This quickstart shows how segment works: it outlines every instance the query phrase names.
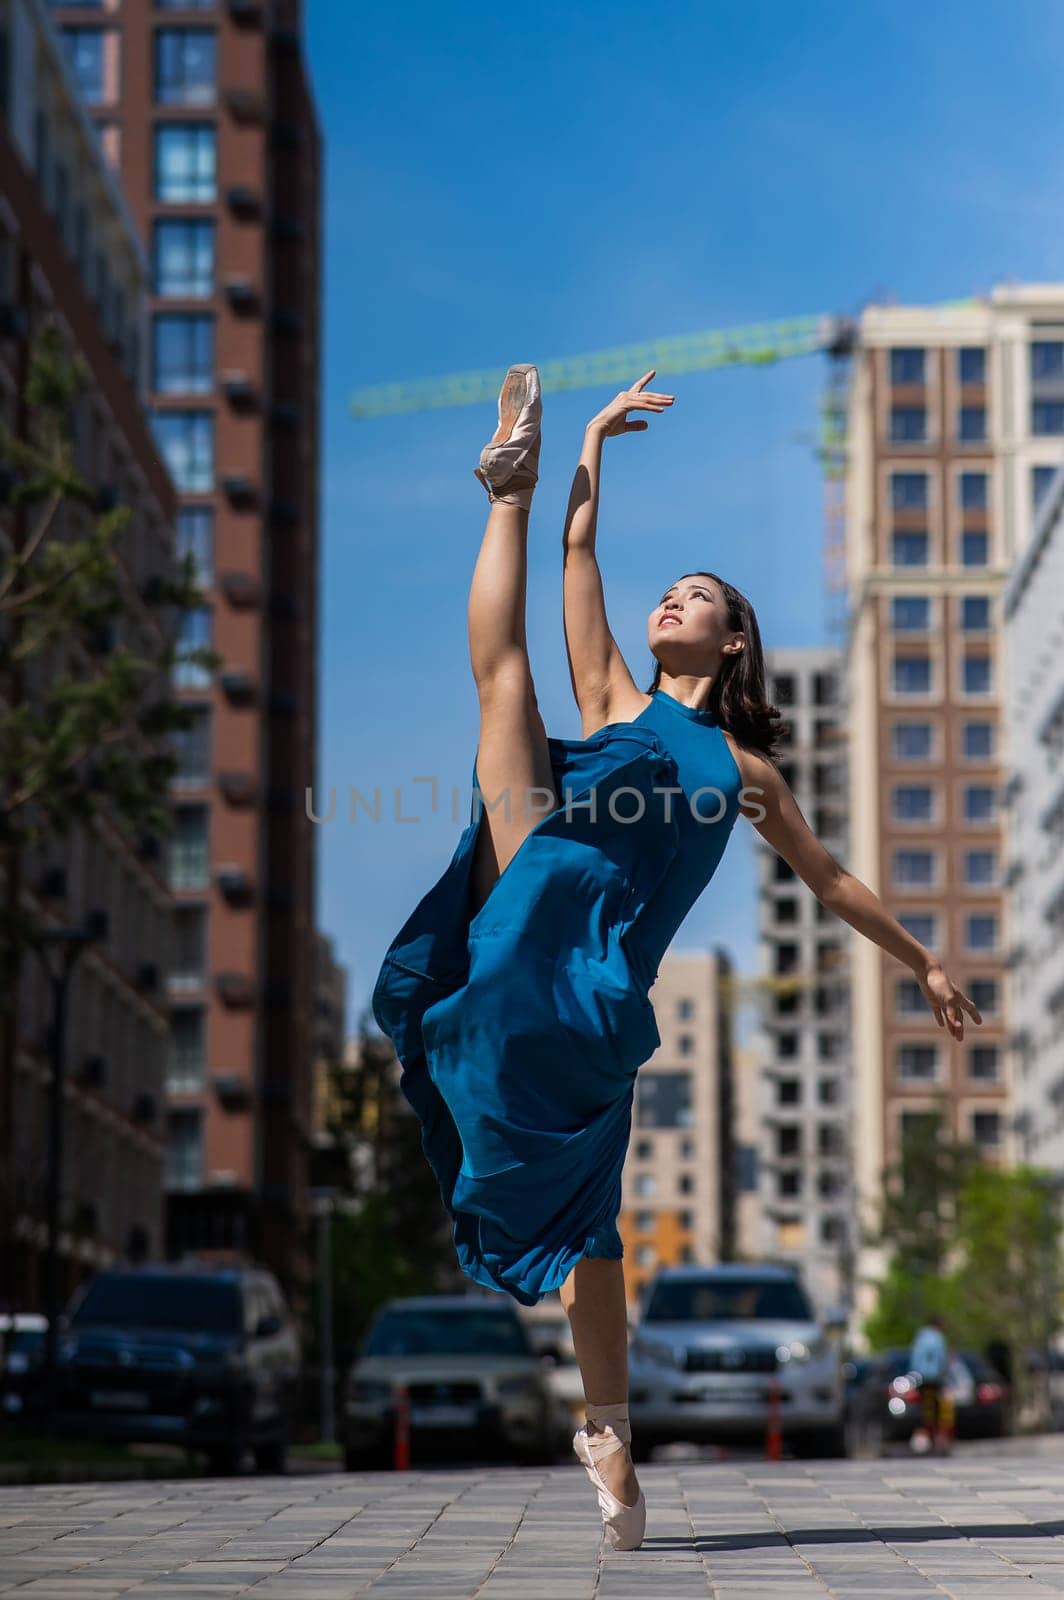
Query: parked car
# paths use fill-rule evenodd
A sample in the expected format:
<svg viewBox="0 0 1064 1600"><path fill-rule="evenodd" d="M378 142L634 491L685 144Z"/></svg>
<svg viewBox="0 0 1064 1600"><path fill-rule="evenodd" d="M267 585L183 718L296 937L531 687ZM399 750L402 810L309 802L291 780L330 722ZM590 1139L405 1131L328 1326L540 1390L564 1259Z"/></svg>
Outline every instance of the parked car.
<svg viewBox="0 0 1064 1600"><path fill-rule="evenodd" d="M518 1313L525 1325L534 1350L544 1360L548 1381L566 1417L571 1420L572 1429L583 1424L585 1417L585 1396L568 1317L556 1294L546 1296L533 1307L521 1307Z"/></svg>
<svg viewBox="0 0 1064 1600"><path fill-rule="evenodd" d="M846 1449L844 1386L840 1351L828 1331L836 1322L819 1323L798 1273L784 1266L741 1265L663 1268L651 1284L645 1308L630 1343L630 1412L633 1428L633 1454L644 1461L656 1445L675 1441L706 1442L765 1441L772 1386L778 1390L778 1417L783 1438L798 1455L841 1455Z"/></svg>
<svg viewBox="0 0 1064 1600"><path fill-rule="evenodd" d="M299 1376L300 1356L297 1333L274 1276L259 1268L152 1267L101 1271L74 1297L60 1343L59 1428L68 1434L129 1441L166 1441L206 1452L213 1471L236 1472L249 1448L260 1471L284 1472Z"/></svg>
<svg viewBox="0 0 1064 1600"><path fill-rule="evenodd" d="M921 1375L911 1369L909 1348L890 1350L874 1358L852 1403L852 1428L864 1447L874 1449L884 1444L908 1441L922 1420ZM1008 1431L1009 1386L984 1358L976 1352L964 1351L952 1355L947 1374L946 1389L953 1401L956 1439L999 1437Z"/></svg>
<svg viewBox="0 0 1064 1600"><path fill-rule="evenodd" d="M561 1446L562 1418L542 1359L535 1352L525 1326L513 1305L474 1296L425 1296L392 1301L376 1314L347 1377L343 1407L344 1454L348 1470L393 1464L399 1385L407 1388L411 1450L431 1445L452 1449L499 1450L528 1464L554 1461Z"/></svg>
<svg viewBox="0 0 1064 1600"><path fill-rule="evenodd" d="M43 1406L43 1389L41 1378L48 1322L45 1316L34 1313L2 1313L0 1317L0 1418L15 1426L29 1426L39 1420Z"/></svg>

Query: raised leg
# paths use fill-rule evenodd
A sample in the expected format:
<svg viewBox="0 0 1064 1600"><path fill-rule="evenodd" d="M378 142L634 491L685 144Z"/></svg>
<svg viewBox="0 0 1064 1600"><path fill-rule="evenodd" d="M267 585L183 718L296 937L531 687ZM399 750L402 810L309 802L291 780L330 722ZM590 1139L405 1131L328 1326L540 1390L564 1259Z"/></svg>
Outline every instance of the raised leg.
<svg viewBox="0 0 1064 1600"><path fill-rule="evenodd" d="M560 1290L560 1298L569 1319L587 1405L606 1405L628 1401L627 1343L627 1312L622 1262L618 1259L581 1257ZM640 1486L628 1452L616 1451L601 1462L599 1469L610 1490L625 1504L635 1504Z"/></svg>
<svg viewBox="0 0 1064 1600"><path fill-rule="evenodd" d="M544 726L538 709L527 649L525 626L528 510L497 500L491 506L470 589L468 615L470 657L481 709L476 771L485 807L472 867L473 912L481 906L497 879L535 823L558 804Z"/></svg>

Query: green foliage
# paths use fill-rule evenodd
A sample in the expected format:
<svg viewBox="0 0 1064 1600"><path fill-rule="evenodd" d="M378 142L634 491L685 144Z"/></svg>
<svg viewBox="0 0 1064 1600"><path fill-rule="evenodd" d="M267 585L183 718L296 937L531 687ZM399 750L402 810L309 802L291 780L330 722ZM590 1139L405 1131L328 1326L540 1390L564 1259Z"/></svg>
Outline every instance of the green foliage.
<svg viewBox="0 0 1064 1600"><path fill-rule="evenodd" d="M132 833L164 834L172 827L167 787L176 765L169 735L192 724L192 714L171 695L172 673L179 660L214 667L219 659L211 651L180 651L177 641L181 613L202 602L189 562L180 573L162 571L138 592L124 557L131 530L129 508L107 505L105 495L79 473L73 421L85 380L54 322L46 322L33 341L24 410L17 432L0 422L0 453L13 541L0 547L0 690L6 703L0 723L0 845L11 859L24 849L43 850L101 812ZM0 919L0 950L10 975L34 932L24 913L10 905Z"/></svg>

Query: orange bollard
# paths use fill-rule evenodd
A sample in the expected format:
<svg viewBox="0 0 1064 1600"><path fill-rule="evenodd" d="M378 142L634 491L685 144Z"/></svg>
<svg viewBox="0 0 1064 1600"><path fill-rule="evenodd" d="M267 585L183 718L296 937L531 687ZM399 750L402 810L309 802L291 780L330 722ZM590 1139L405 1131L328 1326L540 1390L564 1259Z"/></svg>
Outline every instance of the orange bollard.
<svg viewBox="0 0 1064 1600"><path fill-rule="evenodd" d="M782 1457L781 1400L779 1378L774 1371L769 1378L767 1397L766 1460L779 1461Z"/></svg>
<svg viewBox="0 0 1064 1600"><path fill-rule="evenodd" d="M398 1384L395 1390L396 1412L393 1465L396 1471L410 1470L409 1406L409 1392L406 1384Z"/></svg>

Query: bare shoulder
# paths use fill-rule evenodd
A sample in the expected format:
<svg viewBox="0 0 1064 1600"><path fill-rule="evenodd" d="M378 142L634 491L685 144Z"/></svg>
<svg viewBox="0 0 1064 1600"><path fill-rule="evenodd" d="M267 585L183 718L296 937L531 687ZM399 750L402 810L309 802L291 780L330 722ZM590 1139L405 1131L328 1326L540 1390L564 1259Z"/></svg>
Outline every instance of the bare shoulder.
<svg viewBox="0 0 1064 1600"><path fill-rule="evenodd" d="M760 786L764 788L776 788L782 780L777 768L771 760L761 752L743 745L731 731L722 728L721 731L736 762L744 786Z"/></svg>

